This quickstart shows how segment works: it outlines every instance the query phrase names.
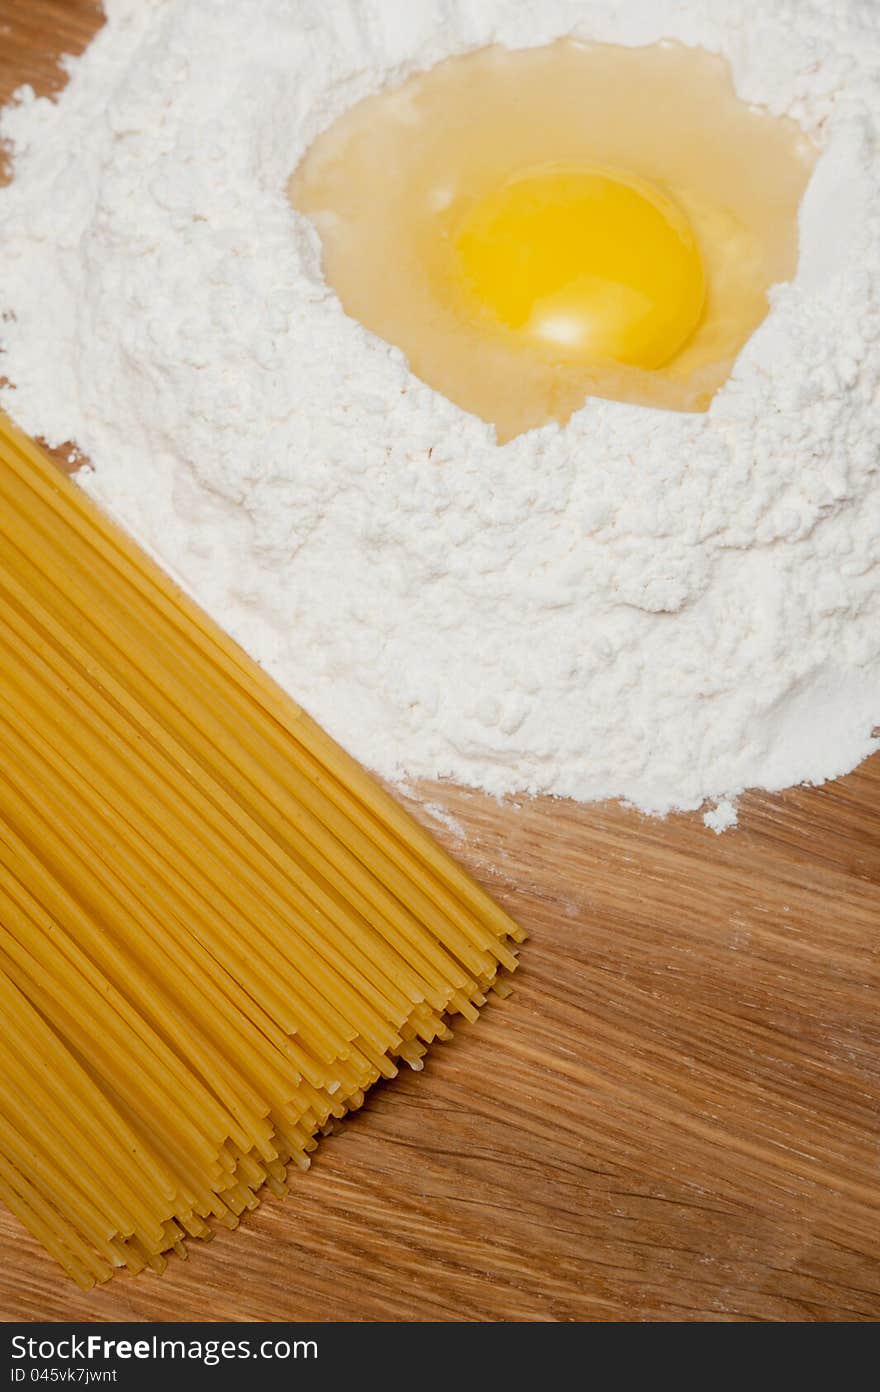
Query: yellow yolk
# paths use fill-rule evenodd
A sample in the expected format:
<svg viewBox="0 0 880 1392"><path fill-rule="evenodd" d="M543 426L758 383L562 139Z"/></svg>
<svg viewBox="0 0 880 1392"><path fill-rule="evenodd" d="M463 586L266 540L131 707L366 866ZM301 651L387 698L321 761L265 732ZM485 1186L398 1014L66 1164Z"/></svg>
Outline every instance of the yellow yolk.
<svg viewBox="0 0 880 1392"><path fill-rule="evenodd" d="M550 164L509 178L472 205L453 236L465 286L477 312L486 314L531 342L566 358L588 361L610 360L652 370L670 361L693 334L703 313L705 280L701 255L686 215L660 190L636 178L586 166Z"/></svg>

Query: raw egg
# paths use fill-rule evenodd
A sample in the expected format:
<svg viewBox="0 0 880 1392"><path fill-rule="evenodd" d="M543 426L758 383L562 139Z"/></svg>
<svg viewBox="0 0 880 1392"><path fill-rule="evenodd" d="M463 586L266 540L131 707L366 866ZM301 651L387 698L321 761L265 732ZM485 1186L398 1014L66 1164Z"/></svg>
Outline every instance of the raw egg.
<svg viewBox="0 0 880 1392"><path fill-rule="evenodd" d="M316 139L294 172L287 191L296 210L311 217L321 237L324 273L348 314L406 354L412 372L459 406L493 424L500 442L554 420L563 424L593 396L674 410L703 411L728 376L738 353L768 312L770 286L793 277L797 262L797 213L817 152L795 123L748 105L737 97L724 59L671 41L637 49L564 40L540 48L512 51L494 47L447 60L393 89L360 101Z"/></svg>

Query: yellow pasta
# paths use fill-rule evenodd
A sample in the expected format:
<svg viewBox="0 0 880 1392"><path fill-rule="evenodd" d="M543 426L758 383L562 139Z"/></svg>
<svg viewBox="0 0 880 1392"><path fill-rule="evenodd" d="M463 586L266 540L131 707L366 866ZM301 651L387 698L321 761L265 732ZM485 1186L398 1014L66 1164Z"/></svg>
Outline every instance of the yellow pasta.
<svg viewBox="0 0 880 1392"><path fill-rule="evenodd" d="M167 1251L184 1252L185 1236L205 1238L256 1205L263 1189L284 1193L288 1166L305 1167L321 1133L405 1062L416 1069L455 1013L473 1020L491 988L503 995L522 935L516 924L318 727L19 431L0 416L0 1128L0 1196L77 1282L88 1287L117 1268L162 1270Z"/></svg>

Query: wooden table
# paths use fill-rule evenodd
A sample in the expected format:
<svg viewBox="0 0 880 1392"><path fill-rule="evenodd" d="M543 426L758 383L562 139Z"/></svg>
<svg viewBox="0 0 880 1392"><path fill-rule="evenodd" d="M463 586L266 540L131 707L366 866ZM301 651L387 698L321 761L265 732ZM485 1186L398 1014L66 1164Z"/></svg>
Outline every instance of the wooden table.
<svg viewBox="0 0 880 1392"><path fill-rule="evenodd" d="M119 1278L91 1294L79 1293L5 1210L0 1212L0 1314L4 1318L691 1321L875 1320L880 1314L880 1016L877 991L880 938L880 758L824 789L743 798L739 829L718 838L695 815L659 822L613 806L583 807L550 800L504 804L444 787L419 788L422 818L433 825L426 803L441 804L467 834L464 841L439 824L436 832L531 932L513 995L433 1054L425 1070L383 1088L322 1147L311 1171L284 1201L270 1200L238 1230L171 1262L165 1277ZM0 0L0 100L25 79L44 91L60 86L55 57L81 48L100 20L92 0Z"/></svg>

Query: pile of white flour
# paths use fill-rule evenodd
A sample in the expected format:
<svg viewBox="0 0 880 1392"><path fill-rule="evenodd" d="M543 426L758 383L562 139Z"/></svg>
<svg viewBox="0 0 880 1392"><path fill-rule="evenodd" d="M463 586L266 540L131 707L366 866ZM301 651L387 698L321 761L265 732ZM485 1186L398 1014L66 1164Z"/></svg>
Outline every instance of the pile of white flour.
<svg viewBox="0 0 880 1392"><path fill-rule="evenodd" d="M108 21L56 105L24 91L0 125L14 149L14 183L0 193L0 371L10 379L0 402L26 429L55 443L72 440L92 462L80 480L359 759L389 777L439 776L493 791L624 798L654 813L719 801L753 785L771 789L841 775L879 746L871 731L880 721L880 17L874 0L418 0L107 0ZM312 138L355 100L453 53L492 43L534 46L564 34L636 44L671 37L729 54L741 96L797 118L824 150L803 206L801 267L795 284L774 291L773 309L705 417L592 401L569 422L497 446L491 430L413 378L402 355L349 320L322 281L317 237L285 200L284 183ZM725 801L707 819L720 830L733 816Z"/></svg>

